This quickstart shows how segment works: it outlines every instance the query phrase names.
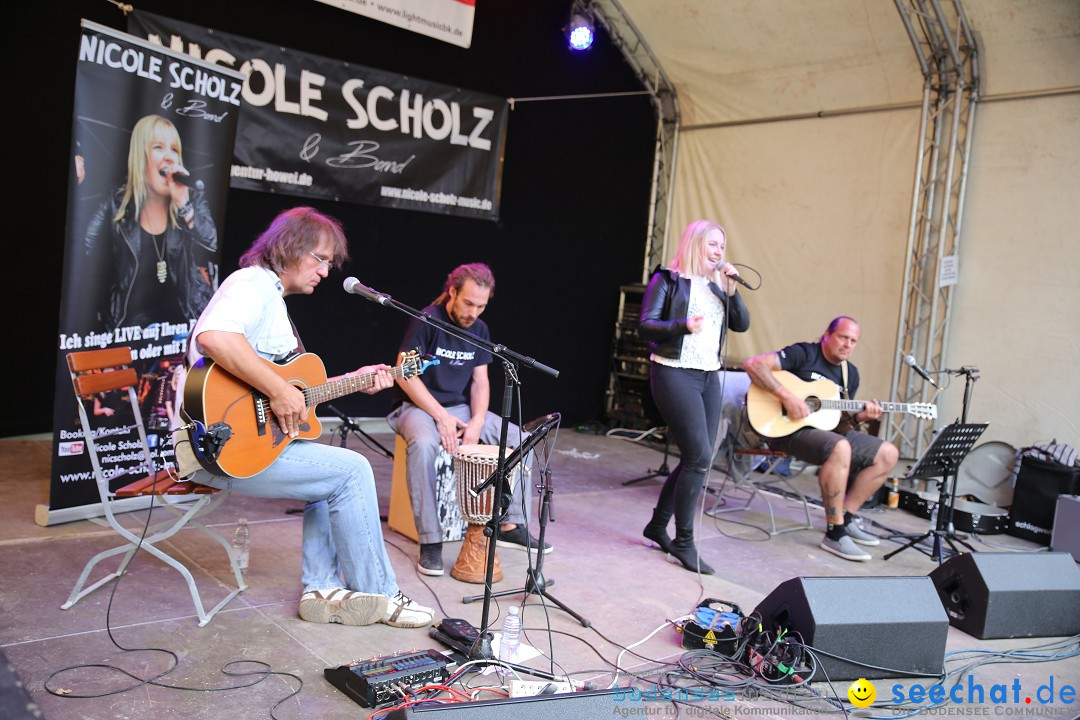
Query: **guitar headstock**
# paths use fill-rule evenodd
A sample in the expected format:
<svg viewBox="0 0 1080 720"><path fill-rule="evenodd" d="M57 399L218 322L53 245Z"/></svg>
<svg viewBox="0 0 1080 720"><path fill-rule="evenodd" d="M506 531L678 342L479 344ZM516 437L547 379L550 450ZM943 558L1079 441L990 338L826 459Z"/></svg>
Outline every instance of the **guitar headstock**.
<svg viewBox="0 0 1080 720"><path fill-rule="evenodd" d="M937 419L938 414L936 405L928 403L911 403L908 407L908 412L913 415L919 418L932 420Z"/></svg>
<svg viewBox="0 0 1080 720"><path fill-rule="evenodd" d="M418 376L424 373L429 367L440 364L439 359L431 355L421 355L417 349L401 353L401 360L400 365L402 377L407 380Z"/></svg>

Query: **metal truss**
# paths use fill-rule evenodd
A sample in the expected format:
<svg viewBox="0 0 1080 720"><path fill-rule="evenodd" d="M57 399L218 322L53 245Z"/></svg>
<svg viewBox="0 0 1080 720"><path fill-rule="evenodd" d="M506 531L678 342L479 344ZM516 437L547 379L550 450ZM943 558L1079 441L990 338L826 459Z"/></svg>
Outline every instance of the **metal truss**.
<svg viewBox="0 0 1080 720"><path fill-rule="evenodd" d="M941 368L947 353L953 291L959 256L964 201L976 105L979 99L978 47L959 0L894 0L912 43L925 80L903 291L890 396L901 402L924 402L933 399L933 388L920 378L903 359L910 354L924 368ZM934 428L909 415L890 415L887 419L885 437L899 447L901 457L918 457L931 439Z"/></svg>
<svg viewBox="0 0 1080 720"><path fill-rule="evenodd" d="M646 89L650 92L657 114L657 124L652 185L642 278L645 283L652 269L662 261L672 205L674 176L681 116L676 91L641 34L617 0L586 0L587 9L603 27L613 43L622 53Z"/></svg>

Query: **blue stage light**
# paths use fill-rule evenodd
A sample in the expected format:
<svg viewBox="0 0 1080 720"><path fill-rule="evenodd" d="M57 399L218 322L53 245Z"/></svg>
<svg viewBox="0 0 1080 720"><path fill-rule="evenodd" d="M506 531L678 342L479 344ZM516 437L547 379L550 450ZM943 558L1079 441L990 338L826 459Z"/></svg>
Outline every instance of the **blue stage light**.
<svg viewBox="0 0 1080 720"><path fill-rule="evenodd" d="M570 24L567 29L568 40L570 48L574 50L585 50L592 46L595 37L593 24L591 19L588 15L578 12L574 12L571 16Z"/></svg>

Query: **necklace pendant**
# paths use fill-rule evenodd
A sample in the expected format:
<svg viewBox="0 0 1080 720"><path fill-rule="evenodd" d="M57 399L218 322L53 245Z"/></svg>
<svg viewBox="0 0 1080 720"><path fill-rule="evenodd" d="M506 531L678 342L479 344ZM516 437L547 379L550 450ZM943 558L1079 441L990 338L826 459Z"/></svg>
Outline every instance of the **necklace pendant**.
<svg viewBox="0 0 1080 720"><path fill-rule="evenodd" d="M159 260L156 264L156 270L157 278L158 282L162 284L166 282L167 276L167 263L163 260Z"/></svg>

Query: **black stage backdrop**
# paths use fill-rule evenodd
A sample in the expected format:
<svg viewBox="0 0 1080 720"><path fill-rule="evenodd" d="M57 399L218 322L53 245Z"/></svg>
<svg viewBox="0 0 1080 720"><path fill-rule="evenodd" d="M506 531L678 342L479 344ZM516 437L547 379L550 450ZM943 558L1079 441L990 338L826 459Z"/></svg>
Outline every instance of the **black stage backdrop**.
<svg viewBox="0 0 1080 720"><path fill-rule="evenodd" d="M331 375L374 361L393 362L407 317L341 291L341 281L349 275L418 308L435 298L448 271L462 262L483 261L492 265L498 284L485 318L496 341L562 371L558 379L522 370L524 418L559 410L568 424L601 418L620 285L641 280L656 120L647 96L630 97L517 103L509 118L500 217L497 222L323 201L309 203L344 222L354 263L329 277L313 296L290 298L290 307L308 349L322 356ZM7 96L9 179L6 246L14 252L3 288L5 308L15 321L7 367L19 376L9 386L13 401L0 422L0 436L47 431L52 427L52 389L59 306L74 81L80 17L122 30L127 22L114 5L99 1L50 5L47 14L24 4L13 5L14 23L4 52L11 84ZM515 98L641 90L634 73L602 33L589 53L570 54L563 35L571 0L478 2L472 49L463 49L318 3L274 0L258 3L144 1L138 9L325 56L499 96ZM222 278L234 269L239 255L280 210L305 202L291 196L230 189L223 237ZM353 396L334 403L353 416L380 416L389 411L390 393ZM492 365L492 407L498 409L503 381L501 368ZM33 175L36 183L13 183Z"/></svg>

